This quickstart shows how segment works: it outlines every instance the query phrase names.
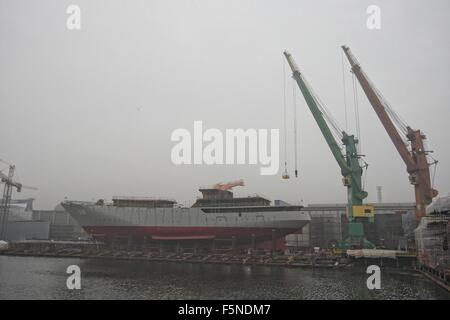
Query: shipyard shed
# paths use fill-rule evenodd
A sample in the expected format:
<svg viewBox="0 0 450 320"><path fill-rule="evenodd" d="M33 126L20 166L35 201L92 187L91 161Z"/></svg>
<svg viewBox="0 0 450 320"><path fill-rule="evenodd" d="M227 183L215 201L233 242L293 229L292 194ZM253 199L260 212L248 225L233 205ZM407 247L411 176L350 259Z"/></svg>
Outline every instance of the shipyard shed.
<svg viewBox="0 0 450 320"><path fill-rule="evenodd" d="M60 240L77 240L81 238L88 238L88 236L77 222L73 218L68 212L64 210L61 205L57 205L54 210L33 210L32 217L33 221L46 221L49 225L48 237L45 239Z"/></svg>
<svg viewBox="0 0 450 320"><path fill-rule="evenodd" d="M48 239L49 235L49 223L46 221L32 219L33 201L32 197L27 199L15 199L11 200L11 204L9 209L8 220L6 230L6 240L12 241L16 241L38 239Z"/></svg>
<svg viewBox="0 0 450 320"><path fill-rule="evenodd" d="M7 228L6 239L10 241L35 240L45 240L49 239L49 230L50 226L48 221L28 221L24 220L22 221L9 221Z"/></svg>
<svg viewBox="0 0 450 320"><path fill-rule="evenodd" d="M301 209L310 214L311 218L310 224L304 227L301 234L294 234L286 236L286 248L292 251L309 249L314 247L327 248L337 247L339 243L346 239L348 231L348 221L346 213L346 204L311 204ZM381 203L375 205L375 217L373 222L368 221L364 223L364 231L368 240L375 244L377 247L389 249L406 249L413 240L414 236L414 230L417 225L414 219L414 203Z"/></svg>

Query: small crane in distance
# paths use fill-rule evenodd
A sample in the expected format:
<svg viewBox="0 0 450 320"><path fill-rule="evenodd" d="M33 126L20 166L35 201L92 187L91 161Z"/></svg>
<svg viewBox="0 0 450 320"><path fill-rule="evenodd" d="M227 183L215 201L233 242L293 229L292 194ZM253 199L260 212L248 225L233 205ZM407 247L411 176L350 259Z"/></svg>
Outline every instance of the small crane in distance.
<svg viewBox="0 0 450 320"><path fill-rule="evenodd" d="M14 181L13 178L15 169L15 165L12 165L0 159L0 161L8 165L9 170L7 175L0 171L0 178L1 182L5 184L3 195L0 204L0 240L6 240L7 234L7 228L8 222L9 212L11 201L13 188L16 188L17 192L21 192L23 188L33 190L37 190L36 188L23 185L24 184Z"/></svg>

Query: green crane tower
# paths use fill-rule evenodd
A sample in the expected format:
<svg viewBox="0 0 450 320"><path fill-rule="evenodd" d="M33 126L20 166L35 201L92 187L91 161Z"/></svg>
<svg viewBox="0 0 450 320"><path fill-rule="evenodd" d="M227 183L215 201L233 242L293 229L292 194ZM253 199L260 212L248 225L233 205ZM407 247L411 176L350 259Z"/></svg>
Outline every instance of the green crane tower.
<svg viewBox="0 0 450 320"><path fill-rule="evenodd" d="M364 230L362 221L366 220L373 221L374 210L373 206L367 205L363 205L363 200L368 196L367 192L363 190L362 183L363 166L361 166L360 161L361 155L358 154L357 147L358 139L353 135L349 135L344 131L339 129L336 123L328 114L320 100L316 97L299 70L291 54L285 51L284 54L292 71L292 76L297 83L301 92L314 118L332 153L340 168L343 179L343 183L347 188L347 215L349 220L348 237L341 245L342 248L349 248L353 247L362 248L374 248L374 245L365 238ZM338 142L339 137L345 147L345 155ZM334 128L334 135L328 124L328 123Z"/></svg>

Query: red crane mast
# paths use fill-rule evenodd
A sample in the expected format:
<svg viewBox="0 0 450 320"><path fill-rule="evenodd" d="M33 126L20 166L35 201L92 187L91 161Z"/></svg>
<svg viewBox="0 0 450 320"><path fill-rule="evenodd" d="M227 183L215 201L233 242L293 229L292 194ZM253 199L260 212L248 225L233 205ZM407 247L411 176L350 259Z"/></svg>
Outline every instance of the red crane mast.
<svg viewBox="0 0 450 320"><path fill-rule="evenodd" d="M432 199L438 195L438 191L434 189L431 183L429 165L427 155L430 151L425 150L424 143L426 136L419 130L414 130L409 126L400 124L399 119L384 99L379 91L376 89L362 69L360 65L347 46L341 46L350 63L352 71L358 80L368 99L406 166L410 182L414 185L416 205L416 218L419 219L426 215L426 206L432 202ZM398 128L403 128L404 134L409 142L409 147L405 142L393 121L397 121Z"/></svg>

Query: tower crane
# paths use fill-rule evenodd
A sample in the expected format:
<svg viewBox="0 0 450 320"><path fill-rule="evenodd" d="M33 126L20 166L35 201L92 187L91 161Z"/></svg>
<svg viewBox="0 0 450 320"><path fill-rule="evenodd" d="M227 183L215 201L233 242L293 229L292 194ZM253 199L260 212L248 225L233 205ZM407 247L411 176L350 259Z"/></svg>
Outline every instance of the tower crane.
<svg viewBox="0 0 450 320"><path fill-rule="evenodd" d="M434 189L431 183L429 166L437 163L436 159L433 163L428 163L427 156L431 151L426 150L424 144L426 137L420 130L416 130L402 122L398 115L394 111L376 88L362 69L359 63L347 46L341 46L350 63L351 69L358 80L369 101L405 164L409 177L410 183L414 185L416 205L415 210L416 218L419 219L426 215L426 206L432 202L432 199L438 195L438 191ZM399 132L400 130L406 139L406 142Z"/></svg>
<svg viewBox="0 0 450 320"><path fill-rule="evenodd" d="M5 184L3 195L0 204L1 204L0 209L0 240L6 240L7 233L7 229L9 213L9 208L11 203L11 199L13 188L16 188L17 192L21 192L22 188L34 190L38 190L36 188L25 186L22 184L13 180L14 170L15 172L15 166L8 164L9 166L8 176L0 171L0 176L1 182Z"/></svg>
<svg viewBox="0 0 450 320"><path fill-rule="evenodd" d="M347 188L347 213L349 220L349 236L346 241L346 245L363 247L374 247L371 243L365 239L362 221L369 219L373 219L374 210L373 206L367 205L363 205L363 200L368 196L367 192L363 190L362 181L363 168L367 168L360 164L361 155L358 154L357 149L358 139L353 135L349 135L338 126L328 113L324 106L313 92L311 88L299 70L291 54L285 51L284 54L292 71L292 76L297 83L300 90L315 120L333 155L340 168L344 186ZM345 147L345 151L342 150L338 140L340 139ZM334 134L333 132L328 124L334 129Z"/></svg>

